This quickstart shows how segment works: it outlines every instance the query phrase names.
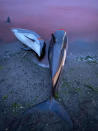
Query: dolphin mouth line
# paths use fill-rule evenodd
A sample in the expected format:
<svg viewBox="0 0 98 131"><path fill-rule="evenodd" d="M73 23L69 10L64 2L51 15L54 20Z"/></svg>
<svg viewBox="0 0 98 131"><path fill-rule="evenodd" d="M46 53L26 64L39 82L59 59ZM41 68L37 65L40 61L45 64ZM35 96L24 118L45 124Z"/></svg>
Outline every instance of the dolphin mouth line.
<svg viewBox="0 0 98 131"><path fill-rule="evenodd" d="M33 42L35 42L35 40L30 38L25 35L24 36Z"/></svg>

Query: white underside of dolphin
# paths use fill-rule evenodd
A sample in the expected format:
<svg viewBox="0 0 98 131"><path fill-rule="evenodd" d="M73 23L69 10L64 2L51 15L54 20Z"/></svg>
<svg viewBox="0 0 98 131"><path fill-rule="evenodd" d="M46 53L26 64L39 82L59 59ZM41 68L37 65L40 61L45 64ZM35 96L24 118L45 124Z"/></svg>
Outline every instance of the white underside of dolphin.
<svg viewBox="0 0 98 131"><path fill-rule="evenodd" d="M28 47L36 52L40 58L42 52L40 51L42 51L42 47L40 46L44 46L44 40L39 40L40 38L40 36L36 33L32 31L24 29L17 28L13 28L12 31L18 40L20 41Z"/></svg>

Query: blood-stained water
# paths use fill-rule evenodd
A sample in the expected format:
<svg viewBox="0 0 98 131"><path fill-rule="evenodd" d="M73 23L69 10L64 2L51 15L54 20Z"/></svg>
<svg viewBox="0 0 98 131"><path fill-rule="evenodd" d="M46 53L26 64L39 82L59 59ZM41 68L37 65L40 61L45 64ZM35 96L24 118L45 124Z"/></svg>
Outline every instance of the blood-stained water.
<svg viewBox="0 0 98 131"><path fill-rule="evenodd" d="M49 39L51 33L58 29L64 29L67 33L70 41L81 38L86 39L92 41L97 41L98 39L98 1L96 0L69 0L35 0L0 0L0 41L10 42L14 40L15 40L15 38L12 33L10 29L13 27L17 27L22 28L29 29L33 30L38 33L45 39ZM8 16L10 17L11 21L11 23L6 23Z"/></svg>

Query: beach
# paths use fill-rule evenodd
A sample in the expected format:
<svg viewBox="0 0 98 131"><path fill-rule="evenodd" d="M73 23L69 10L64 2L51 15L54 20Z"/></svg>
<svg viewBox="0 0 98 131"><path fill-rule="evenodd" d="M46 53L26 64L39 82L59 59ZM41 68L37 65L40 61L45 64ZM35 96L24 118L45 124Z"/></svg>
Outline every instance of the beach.
<svg viewBox="0 0 98 131"><path fill-rule="evenodd" d="M15 37L11 31L11 28L22 28L29 29L33 30L42 36L42 39L49 40L52 32L54 32L58 29L63 29L67 32L68 40L68 48L67 57L62 74L59 81L58 86L58 91L57 100L64 106L66 110L69 114L72 120L73 124L74 131L98 131L98 16L98 12L97 1L95 0L92 2L91 0L81 1L75 0L75 2L72 1L70 2L62 0L61 2L57 1L44 1L43 3L39 0L35 2L30 0L26 1L21 0L13 1L1 0L0 3L0 131L4 130L8 130L8 127L11 121L16 119L18 117L28 109L37 104L46 100L50 97L51 93L51 83L50 72L49 68L43 68L36 64L33 59L37 60L34 55L30 52L26 52L21 49L21 44ZM11 22L9 23L6 21L9 15Z"/></svg>
<svg viewBox="0 0 98 131"><path fill-rule="evenodd" d="M25 111L35 105L46 100L50 98L51 92L51 85L50 72L48 68L43 68L34 63L33 59L32 54L33 53L29 52L25 55L24 56L25 51L21 50L20 45L22 44L18 42L15 43L3 44L0 47L0 126L1 130L4 129L8 129L8 126L11 121L16 119L18 117ZM98 49L98 43L83 43L81 40L74 43L70 44L68 49L66 62L64 68L63 72L60 79L58 86L58 95L56 96L58 101L63 105L69 114L73 122L74 128L75 131L97 131L98 127L98 111L97 113L98 107Z"/></svg>

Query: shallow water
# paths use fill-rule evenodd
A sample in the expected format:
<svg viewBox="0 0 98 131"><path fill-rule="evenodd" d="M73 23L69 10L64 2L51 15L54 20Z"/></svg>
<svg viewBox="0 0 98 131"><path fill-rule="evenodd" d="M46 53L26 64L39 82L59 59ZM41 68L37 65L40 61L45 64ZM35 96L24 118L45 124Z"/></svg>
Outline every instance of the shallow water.
<svg viewBox="0 0 98 131"><path fill-rule="evenodd" d="M98 40L97 36L98 32L98 1L96 0L85 0L79 1L81 0L75 0L73 3L73 0L68 1L60 0L62 1L57 0L51 1L53 0L46 0L48 1L43 0L43 2L40 0L35 1L29 0L30 1L22 0L9 0L11 1L4 0L0 0L0 40L3 41L9 42L13 40L15 40L15 38L11 32L10 29L12 27L18 27L22 28L31 29L38 33L45 39L49 39L51 33L58 29L63 29L67 32L69 40L69 42L72 42L77 39L82 38L92 41ZM11 19L11 23L9 24L6 23L6 20L9 15Z"/></svg>

